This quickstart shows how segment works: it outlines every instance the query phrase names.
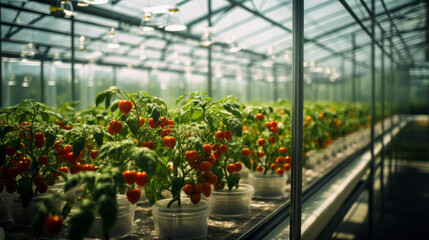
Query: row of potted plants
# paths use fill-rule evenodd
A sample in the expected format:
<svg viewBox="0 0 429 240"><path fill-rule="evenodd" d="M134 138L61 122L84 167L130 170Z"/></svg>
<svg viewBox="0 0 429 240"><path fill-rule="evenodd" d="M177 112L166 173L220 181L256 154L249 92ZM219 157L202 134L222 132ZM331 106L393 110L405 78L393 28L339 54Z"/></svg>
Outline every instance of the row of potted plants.
<svg viewBox="0 0 429 240"><path fill-rule="evenodd" d="M121 92L118 88L113 87L97 95L95 107L78 112L71 118L62 118L70 113L60 115L45 105L27 99L14 107L2 109L0 128L1 143L0 154L0 191L4 190L10 194L10 202L21 203L23 214L29 212L31 221L35 235L45 234L54 235L60 232L66 220L68 227L68 236L71 240L100 235L106 238L127 235L131 230L136 203L144 196L151 203L156 233L162 238L200 238L207 235L208 214L219 217L240 217L250 214L252 197L267 199L280 199L285 197L285 188L291 161L291 130L290 105L284 101L270 106L244 106L231 96L214 102L205 92L198 91L187 94L177 99L177 107L170 110L163 100L144 92L132 93ZM336 105L331 103L306 106L304 128L304 160L308 151L325 148L336 138L347 134L365 126L368 122L368 106L364 105L353 108L346 104ZM248 178L249 185L240 182L246 171L250 171Z"/></svg>

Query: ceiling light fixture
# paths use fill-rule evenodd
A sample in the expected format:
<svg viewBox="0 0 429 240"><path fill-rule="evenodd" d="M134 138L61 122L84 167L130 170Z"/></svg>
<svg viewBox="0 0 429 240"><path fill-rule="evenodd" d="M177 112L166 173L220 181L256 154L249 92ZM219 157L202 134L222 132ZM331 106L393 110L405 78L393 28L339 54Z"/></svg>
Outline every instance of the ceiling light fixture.
<svg viewBox="0 0 429 240"><path fill-rule="evenodd" d="M233 35L231 43L228 45L230 46L229 50L232 54L233 53L239 52L242 48L243 47L239 46L238 42L235 36L236 35Z"/></svg>
<svg viewBox="0 0 429 240"><path fill-rule="evenodd" d="M167 25L165 28L166 31L182 31L187 29L187 27L184 23L183 17L180 12L176 5L173 3L171 7L168 10Z"/></svg>
<svg viewBox="0 0 429 240"><path fill-rule="evenodd" d="M72 16L74 16L77 14L74 11L73 6L70 0L61 0L60 3L60 8L64 13L66 18L68 18Z"/></svg>
<svg viewBox="0 0 429 240"><path fill-rule="evenodd" d="M108 36L107 47L113 49L119 48L120 46L118 39L115 32L114 28L111 28L109 33Z"/></svg>
<svg viewBox="0 0 429 240"><path fill-rule="evenodd" d="M90 4L104 4L109 2L109 0L83 0L83 2Z"/></svg>
<svg viewBox="0 0 429 240"><path fill-rule="evenodd" d="M201 37L200 41L200 45L206 47L208 47L213 44L212 37L212 27L205 27L205 28Z"/></svg>

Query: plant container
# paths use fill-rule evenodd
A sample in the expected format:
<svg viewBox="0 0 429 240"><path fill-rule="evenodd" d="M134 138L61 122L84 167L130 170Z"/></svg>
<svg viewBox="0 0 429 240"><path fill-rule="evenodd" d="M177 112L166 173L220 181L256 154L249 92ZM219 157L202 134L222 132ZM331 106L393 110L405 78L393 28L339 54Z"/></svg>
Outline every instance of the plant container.
<svg viewBox="0 0 429 240"><path fill-rule="evenodd" d="M276 173L272 174L271 173L265 174L257 172L258 173L251 173L249 177L249 184L254 187L255 191L254 197L260 199L282 199L286 197L286 193L285 189L287 180L287 175L286 173L281 176Z"/></svg>
<svg viewBox="0 0 429 240"><path fill-rule="evenodd" d="M241 217L249 215L251 211L251 200L253 196L255 191L253 186L246 184L239 184L239 188L233 188L230 192L227 187L218 191L213 189L211 195L209 198L212 208L211 212L211 216L218 217Z"/></svg>
<svg viewBox="0 0 429 240"><path fill-rule="evenodd" d="M156 234L161 239L201 239L207 237L208 225L208 218L211 208L210 202L202 199L198 204L194 204L187 198L181 199L181 205L179 208L177 201L169 207L166 205L172 200L171 199L164 199L159 201L154 204L152 210Z"/></svg>
<svg viewBox="0 0 429 240"><path fill-rule="evenodd" d="M115 223L112 229L110 230L109 235L110 237L115 238L124 237L128 235L132 232L136 207L136 204L131 204L127 199L126 195L117 195L118 210L117 214L117 218ZM94 220L92 225L86 237L93 238L102 238L102 218L97 215Z"/></svg>

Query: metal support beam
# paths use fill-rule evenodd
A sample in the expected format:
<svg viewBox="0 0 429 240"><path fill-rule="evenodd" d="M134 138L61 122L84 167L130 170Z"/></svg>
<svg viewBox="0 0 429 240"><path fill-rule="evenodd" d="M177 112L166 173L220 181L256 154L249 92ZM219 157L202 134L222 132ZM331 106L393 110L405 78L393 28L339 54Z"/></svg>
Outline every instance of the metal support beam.
<svg viewBox="0 0 429 240"><path fill-rule="evenodd" d="M390 65L390 79L389 83L390 101L389 108L390 106L390 126L393 126L394 122L393 118L394 116L394 112L393 108L394 104L394 87L395 83L394 72L394 67L393 40L393 22L391 22L390 25L390 36L389 41L390 45L389 46L391 54ZM392 191L392 182L393 180L392 175L392 171L393 149L393 145L394 141L393 136L393 131L391 131L391 141L389 154L388 173L388 188L389 196L391 195Z"/></svg>
<svg viewBox="0 0 429 240"><path fill-rule="evenodd" d="M0 41L0 107L3 107L3 96L6 94L3 94L3 70L2 72L3 64L3 56L2 45L2 41ZM2 13L1 5L0 8L0 21L2 17L1 11ZM0 27L0 37L2 36L1 25Z"/></svg>
<svg viewBox="0 0 429 240"><path fill-rule="evenodd" d="M74 39L75 35L75 23L74 16L72 16L70 20L71 28L71 98L72 102L76 101L75 90L75 43Z"/></svg>
<svg viewBox="0 0 429 240"><path fill-rule="evenodd" d="M370 70L371 76L370 92L371 104L371 115L370 138L370 150L371 156L370 167L369 184L368 189L369 187L368 212L368 239L371 240L372 238L373 227L374 201L374 185L375 165L374 144L375 128L374 130L375 124L375 72L375 38L376 40L375 31L375 0L371 0L371 32L369 33L371 38L371 60L370 58L371 66Z"/></svg>
<svg viewBox="0 0 429 240"><path fill-rule="evenodd" d="M342 59L341 66L341 96L342 101L346 101L346 96L345 89L346 91L345 84L346 86L345 82L346 80L345 73L345 61L346 60Z"/></svg>
<svg viewBox="0 0 429 240"><path fill-rule="evenodd" d="M278 99L278 83L277 68L277 64L274 63L272 69L273 82L274 86L273 91L273 96L274 104Z"/></svg>
<svg viewBox="0 0 429 240"><path fill-rule="evenodd" d="M207 78L208 88L208 93L209 97L213 97L213 92L212 88L213 86L213 82L212 77L213 79L212 66L212 45L208 46L208 74ZM212 0L207 0L208 13L207 17L208 23L208 27L211 28L212 26L212 18L211 20L212 14Z"/></svg>
<svg viewBox="0 0 429 240"><path fill-rule="evenodd" d="M9 31L4 37L6 38L10 38L17 33L23 29L23 27L18 27L18 28L12 31ZM41 15L39 16L28 23L29 24L34 24L43 19L46 15ZM12 29L12 25L10 29L10 30Z"/></svg>
<svg viewBox="0 0 429 240"><path fill-rule="evenodd" d="M118 86L117 77L117 66L113 66L112 69L112 85L114 86Z"/></svg>
<svg viewBox="0 0 429 240"><path fill-rule="evenodd" d="M426 57L426 61L429 61L429 3L427 0L426 3L426 27L425 25L426 31L426 50L425 48L426 52L425 57Z"/></svg>
<svg viewBox="0 0 429 240"><path fill-rule="evenodd" d="M412 64L414 62L413 57L410 53L410 51L405 41L402 36L399 32L398 28L397 27L393 21L392 16L391 18L390 12L387 8L384 2L384 0L381 0L381 3L384 9L384 10L396 31L397 32L400 39L406 50L408 54L408 56L411 60ZM419 3L419 1L415 1L418 3ZM401 55L400 57L402 58Z"/></svg>
<svg viewBox="0 0 429 240"><path fill-rule="evenodd" d="M384 216L384 192L385 194L384 187L384 165L385 149L384 140L385 128L384 124L385 116L385 107L384 103L385 93L385 55L383 50L381 53L382 54L381 59L381 114L381 126L382 130L381 137L382 141L381 142L382 149L381 150L381 156L380 177L380 219L382 220ZM385 33L383 32L382 31L381 44L384 50L385 44L384 45L385 40Z"/></svg>
<svg viewBox="0 0 429 240"><path fill-rule="evenodd" d="M246 99L249 104L251 101L251 95L252 97L251 90L252 74L252 70L253 62L254 61L250 62L246 68L247 74L247 82L246 95Z"/></svg>
<svg viewBox="0 0 429 240"><path fill-rule="evenodd" d="M40 79L41 95L41 103L46 103L45 100L45 92L44 75L44 62L45 62L43 58L42 58L40 62Z"/></svg>
<svg viewBox="0 0 429 240"><path fill-rule="evenodd" d="M352 82L351 86L352 92L352 101L355 102L356 102L356 36L354 32L352 35Z"/></svg>
<svg viewBox="0 0 429 240"><path fill-rule="evenodd" d="M303 108L304 86L304 78L303 80L304 70L303 66L304 58L304 0L293 0L292 7L293 46L293 70L292 75L293 89L292 112L292 157L291 188L291 193L290 200L291 204L290 219L290 240L297 240L301 239L301 226L302 204L302 175L303 141L302 135L303 131Z"/></svg>

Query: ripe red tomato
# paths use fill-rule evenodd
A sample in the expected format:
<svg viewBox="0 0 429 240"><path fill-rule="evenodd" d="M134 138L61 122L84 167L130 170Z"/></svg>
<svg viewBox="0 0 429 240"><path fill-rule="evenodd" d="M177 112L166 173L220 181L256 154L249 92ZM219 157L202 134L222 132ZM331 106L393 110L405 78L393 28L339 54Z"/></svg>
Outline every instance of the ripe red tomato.
<svg viewBox="0 0 429 240"><path fill-rule="evenodd" d="M275 169L273 168L277 165L274 163L273 163L270 165L270 169L273 170Z"/></svg>
<svg viewBox="0 0 429 240"><path fill-rule="evenodd" d="M116 133L118 133L122 130L123 126L123 125L120 121L112 120L109 123L109 128L110 126L109 134L111 130L114 134Z"/></svg>
<svg viewBox="0 0 429 240"><path fill-rule="evenodd" d="M40 182L37 186L36 184L36 190L41 193L45 193L47 191L48 187L48 185L46 181L42 181L44 182Z"/></svg>
<svg viewBox="0 0 429 240"><path fill-rule="evenodd" d="M285 165L283 166L286 171L289 171L291 167L292 166L288 163L285 163L287 164L283 164Z"/></svg>
<svg viewBox="0 0 429 240"><path fill-rule="evenodd" d="M212 166L215 164L216 160L215 156L213 155L212 155L208 157L207 160L211 165Z"/></svg>
<svg viewBox="0 0 429 240"><path fill-rule="evenodd" d="M61 230L63 226L63 221L61 217L57 215L49 215L45 218L43 227L45 232L50 235L53 236L58 234Z"/></svg>
<svg viewBox="0 0 429 240"><path fill-rule="evenodd" d="M265 152L262 150L261 149L258 153L259 157L263 158L261 157L265 156Z"/></svg>
<svg viewBox="0 0 429 240"><path fill-rule="evenodd" d="M265 124L266 128L271 129L272 125L272 122L267 121Z"/></svg>
<svg viewBox="0 0 429 240"><path fill-rule="evenodd" d="M199 194L203 192L203 185L200 183L198 183L194 185L194 193Z"/></svg>
<svg viewBox="0 0 429 240"><path fill-rule="evenodd" d="M72 129L72 125L68 125L66 126L62 125L61 127L66 130L71 130Z"/></svg>
<svg viewBox="0 0 429 240"><path fill-rule="evenodd" d="M139 200L141 196L141 191L137 188L133 188L135 189L128 189L126 193L126 194L128 201L132 203L133 204L137 203Z"/></svg>
<svg viewBox="0 0 429 240"><path fill-rule="evenodd" d="M16 149L14 147L10 146L6 146L4 147L5 153L9 156L14 156L16 153Z"/></svg>
<svg viewBox="0 0 429 240"><path fill-rule="evenodd" d="M276 171L278 175L283 176L284 172L284 169L280 168L276 168L278 169Z"/></svg>
<svg viewBox="0 0 429 240"><path fill-rule="evenodd" d="M194 188L192 184L187 184L184 186L184 190L185 194L190 195L193 193L194 193Z"/></svg>
<svg viewBox="0 0 429 240"><path fill-rule="evenodd" d="M156 128L159 122L160 121L154 122L154 121L151 117L148 122L149 126L152 128Z"/></svg>
<svg viewBox="0 0 429 240"><path fill-rule="evenodd" d="M262 166L257 166L256 169L258 172L262 172L263 170Z"/></svg>
<svg viewBox="0 0 429 240"><path fill-rule="evenodd" d="M121 101L119 101L118 105L121 112L125 114L128 114L131 110L133 106L133 103L131 101L123 100Z"/></svg>
<svg viewBox="0 0 429 240"><path fill-rule="evenodd" d="M264 117L262 113L258 113L256 116L257 120L262 121Z"/></svg>
<svg viewBox="0 0 429 240"><path fill-rule="evenodd" d="M45 136L43 133L35 133L34 138L35 136L35 141L36 141L40 142L44 140Z"/></svg>
<svg viewBox="0 0 429 240"><path fill-rule="evenodd" d="M203 147L205 154L210 155L212 151L212 149L211 145L207 144L203 146Z"/></svg>
<svg viewBox="0 0 429 240"><path fill-rule="evenodd" d="M148 176L147 176L146 172L137 172L136 175L136 184L141 187L143 187L147 184L148 180Z"/></svg>
<svg viewBox="0 0 429 240"><path fill-rule="evenodd" d="M236 167L236 172L240 172L242 168L242 163L241 162L237 162L235 163Z"/></svg>
<svg viewBox="0 0 429 240"><path fill-rule="evenodd" d="M269 141L271 144L275 144L277 142L277 138L273 136L271 136L269 137Z"/></svg>
<svg viewBox="0 0 429 240"><path fill-rule="evenodd" d="M222 155L221 151L220 150L216 150L216 152L215 150L213 154L215 157L216 161L220 159Z"/></svg>
<svg viewBox="0 0 429 240"><path fill-rule="evenodd" d="M19 161L17 164L18 171L21 173L26 172L29 168L29 162L25 161Z"/></svg>
<svg viewBox="0 0 429 240"><path fill-rule="evenodd" d="M248 148L242 149L242 152L241 152L243 156L243 157L247 157L250 156L250 149Z"/></svg>
<svg viewBox="0 0 429 240"><path fill-rule="evenodd" d="M200 166L201 171L205 172L209 172L211 167L211 166L210 162L206 161L205 161L201 163Z"/></svg>
<svg viewBox="0 0 429 240"><path fill-rule="evenodd" d="M198 204L200 202L201 198L200 193L196 194L198 193L193 193L195 194L191 194L190 198L193 204Z"/></svg>
<svg viewBox="0 0 429 240"><path fill-rule="evenodd" d="M217 131L215 135L217 140L220 141L222 141L224 138L224 133L221 131Z"/></svg>
<svg viewBox="0 0 429 240"><path fill-rule="evenodd" d="M166 136L163 138L163 142L166 147L170 149L173 149L175 147L176 143L176 138L172 136Z"/></svg>
<svg viewBox="0 0 429 240"><path fill-rule="evenodd" d="M287 153L288 149L284 147L280 147L279 150L280 153Z"/></svg>
<svg viewBox="0 0 429 240"><path fill-rule="evenodd" d="M308 124L310 122L312 118L310 117L312 116L306 116L305 120Z"/></svg>
<svg viewBox="0 0 429 240"><path fill-rule="evenodd" d="M71 153L68 153L67 157L67 161L71 164L74 164L76 161L77 160L73 152L69 152Z"/></svg>
<svg viewBox="0 0 429 240"><path fill-rule="evenodd" d="M145 121L146 120L142 117L140 117L139 120L139 127L142 127L144 125Z"/></svg>
<svg viewBox="0 0 429 240"><path fill-rule="evenodd" d="M221 153L225 154L228 150L228 146L226 145L221 145L219 149L220 149Z"/></svg>
<svg viewBox="0 0 429 240"><path fill-rule="evenodd" d="M35 147L38 148L42 148L44 146L45 142L44 140L40 141L37 141L37 139L34 143Z"/></svg>
<svg viewBox="0 0 429 240"><path fill-rule="evenodd" d="M92 159L96 159L98 155L99 151L100 150L91 150L90 155Z"/></svg>
<svg viewBox="0 0 429 240"><path fill-rule="evenodd" d="M232 163L227 165L227 169L228 173L232 174L233 173L236 171L236 164Z"/></svg>
<svg viewBox="0 0 429 240"><path fill-rule="evenodd" d="M224 133L224 137L227 141L231 140L232 136L232 132L230 130L226 130Z"/></svg>
<svg viewBox="0 0 429 240"><path fill-rule="evenodd" d="M131 184L135 183L137 176L135 171L127 170L126 169L123 173L124 178L126 183L130 185L133 185Z"/></svg>
<svg viewBox="0 0 429 240"><path fill-rule="evenodd" d="M14 178L18 175L19 171L17 167L9 167L7 173L10 178Z"/></svg>
<svg viewBox="0 0 429 240"><path fill-rule="evenodd" d="M17 185L16 181L10 178L7 178L3 180L3 183L7 192L10 193L14 193L17 189Z"/></svg>
<svg viewBox="0 0 429 240"><path fill-rule="evenodd" d="M276 128L278 123L277 121L273 121L271 122L272 128Z"/></svg>
<svg viewBox="0 0 429 240"><path fill-rule="evenodd" d="M173 131L171 129L167 128L168 129L163 129L161 132L161 137L163 138L171 133Z"/></svg>
<svg viewBox="0 0 429 240"><path fill-rule="evenodd" d="M290 156L286 156L285 158L285 162L290 164L291 162L291 157Z"/></svg>
<svg viewBox="0 0 429 240"><path fill-rule="evenodd" d="M203 183L203 194L207 197L209 197L211 194L211 187L209 183Z"/></svg>
<svg viewBox="0 0 429 240"><path fill-rule="evenodd" d="M285 160L285 158L281 156L279 156L276 160L276 164L279 165L280 165L284 164Z"/></svg>
<svg viewBox="0 0 429 240"><path fill-rule="evenodd" d="M215 185L217 183L218 179L217 175L213 174L212 174L207 182L213 185Z"/></svg>
<svg viewBox="0 0 429 240"><path fill-rule="evenodd" d="M258 140L258 145L260 146L264 146L265 144L265 139L261 138L259 139Z"/></svg>
<svg viewBox="0 0 429 240"><path fill-rule="evenodd" d="M37 175L33 178L33 182L36 184L34 185L38 185L45 181L45 177L42 175Z"/></svg>
<svg viewBox="0 0 429 240"><path fill-rule="evenodd" d="M59 170L60 172L67 173L68 172L68 168L66 167L60 167Z"/></svg>
<svg viewBox="0 0 429 240"><path fill-rule="evenodd" d="M70 168L70 172L71 174L75 174L81 171L82 171L82 165L79 163L75 165L71 165Z"/></svg>
<svg viewBox="0 0 429 240"><path fill-rule="evenodd" d="M44 165L48 162L49 158L47 155L40 155L38 159L38 161L40 165Z"/></svg>

